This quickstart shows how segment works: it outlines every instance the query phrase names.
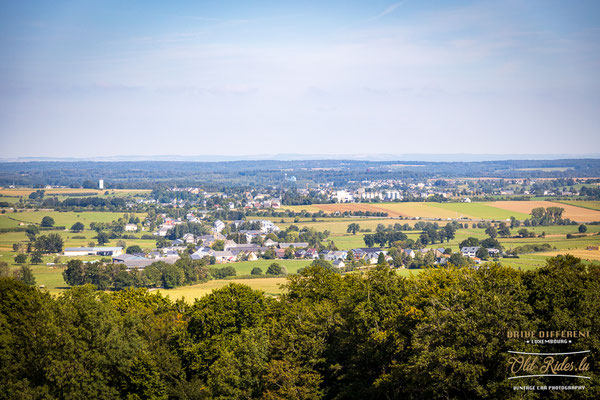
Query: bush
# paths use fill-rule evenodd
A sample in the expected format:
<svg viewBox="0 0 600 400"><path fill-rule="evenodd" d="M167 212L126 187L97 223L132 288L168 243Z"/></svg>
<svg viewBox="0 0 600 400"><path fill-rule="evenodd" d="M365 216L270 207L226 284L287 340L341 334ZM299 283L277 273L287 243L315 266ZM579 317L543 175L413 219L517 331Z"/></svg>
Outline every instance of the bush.
<svg viewBox="0 0 600 400"><path fill-rule="evenodd" d="M568 239L575 239L585 237L585 235L581 234L567 234L566 237Z"/></svg>
<svg viewBox="0 0 600 400"><path fill-rule="evenodd" d="M550 244L546 243L542 244L537 244L525 245L514 248L511 252L513 254L521 254L539 252L549 251L553 249L553 248Z"/></svg>
<svg viewBox="0 0 600 400"><path fill-rule="evenodd" d="M281 264L275 263L271 263L273 264L270 264L266 272L266 274L271 275L283 275L287 274L287 271L284 266L279 265Z"/></svg>
<svg viewBox="0 0 600 400"><path fill-rule="evenodd" d="M211 276L215 279L223 279L229 276L234 276L236 275L236 271L234 267L232 266L225 266L227 267L217 268L213 268L209 269L209 272Z"/></svg>
<svg viewBox="0 0 600 400"><path fill-rule="evenodd" d="M251 275L261 275L262 273L262 269L258 267L254 267L251 272Z"/></svg>

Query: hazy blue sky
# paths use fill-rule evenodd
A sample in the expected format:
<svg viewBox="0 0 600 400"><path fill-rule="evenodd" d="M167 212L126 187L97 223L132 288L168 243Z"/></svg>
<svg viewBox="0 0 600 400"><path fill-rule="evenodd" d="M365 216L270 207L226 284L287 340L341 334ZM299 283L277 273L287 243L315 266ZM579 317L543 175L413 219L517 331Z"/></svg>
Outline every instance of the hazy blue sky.
<svg viewBox="0 0 600 400"><path fill-rule="evenodd" d="M184 155L294 153L319 154L406 153L600 153L600 2L596 1L297 1L57 1L3 1L0 5L0 157L25 156L89 156L175 154Z"/></svg>

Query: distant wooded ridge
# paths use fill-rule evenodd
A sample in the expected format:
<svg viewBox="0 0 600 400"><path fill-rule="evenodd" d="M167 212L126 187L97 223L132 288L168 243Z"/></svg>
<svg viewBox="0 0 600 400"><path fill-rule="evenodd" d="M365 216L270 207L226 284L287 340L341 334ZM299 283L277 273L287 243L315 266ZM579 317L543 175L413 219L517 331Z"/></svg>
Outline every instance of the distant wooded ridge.
<svg viewBox="0 0 600 400"><path fill-rule="evenodd" d="M35 187L50 185L81 187L85 181L96 181L101 178L118 188L146 188L164 184L175 184L180 186L201 184L246 186L250 185L279 186L290 183L289 177L299 184L332 182L336 185L343 185L352 182L392 179L411 180L438 178L480 178L485 177L510 179L545 178L600 177L600 159L588 158L583 159L535 160L512 160L469 162L393 161L335 160L305 160L283 161L277 160L210 162L168 161L120 161L116 162L82 161L41 161L0 163L0 186L13 185Z"/></svg>

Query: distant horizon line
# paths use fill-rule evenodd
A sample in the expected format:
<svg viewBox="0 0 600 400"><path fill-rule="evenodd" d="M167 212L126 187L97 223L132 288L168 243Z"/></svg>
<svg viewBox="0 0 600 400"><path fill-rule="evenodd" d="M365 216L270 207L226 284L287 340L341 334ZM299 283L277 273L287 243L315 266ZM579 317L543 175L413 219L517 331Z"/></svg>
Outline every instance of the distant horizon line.
<svg viewBox="0 0 600 400"><path fill-rule="evenodd" d="M72 157L36 156L0 157L0 163L23 162L80 162L84 161L99 162L155 161L221 162L238 161L342 161L372 161L376 162L397 161L455 162L508 161L545 161L572 159L600 159L600 153L577 154L569 153L540 154L530 153L444 153L437 154L427 153L381 154L310 154L288 153L276 153L274 154L233 155L129 155Z"/></svg>

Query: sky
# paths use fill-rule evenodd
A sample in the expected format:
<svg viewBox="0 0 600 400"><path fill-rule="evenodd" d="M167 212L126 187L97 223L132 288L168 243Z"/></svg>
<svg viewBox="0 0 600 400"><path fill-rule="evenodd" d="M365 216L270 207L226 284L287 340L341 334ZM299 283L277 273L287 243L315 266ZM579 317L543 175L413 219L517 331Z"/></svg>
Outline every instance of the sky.
<svg viewBox="0 0 600 400"><path fill-rule="evenodd" d="M600 2L594 1L331 1L71 1L6 1L0 3L0 157L85 157L131 155L164 155L345 154L515 154L600 153Z"/></svg>

